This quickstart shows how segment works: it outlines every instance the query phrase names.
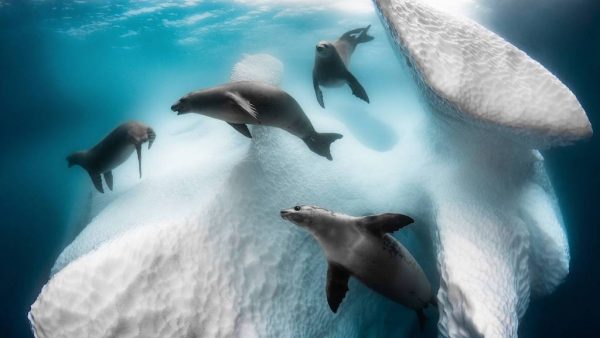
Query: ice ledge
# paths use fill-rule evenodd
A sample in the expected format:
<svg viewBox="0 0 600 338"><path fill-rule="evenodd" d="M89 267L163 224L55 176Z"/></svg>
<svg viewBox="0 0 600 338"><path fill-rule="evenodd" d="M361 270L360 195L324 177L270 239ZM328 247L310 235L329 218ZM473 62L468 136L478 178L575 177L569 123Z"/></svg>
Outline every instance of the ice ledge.
<svg viewBox="0 0 600 338"><path fill-rule="evenodd" d="M540 64L502 38L471 20L452 16L434 9L416 0L373 0L393 43L414 68L418 77L438 98L454 108L444 110L455 119L467 121L503 133L515 141L537 149L566 144L591 137L592 128L585 112L575 96L563 83Z"/></svg>

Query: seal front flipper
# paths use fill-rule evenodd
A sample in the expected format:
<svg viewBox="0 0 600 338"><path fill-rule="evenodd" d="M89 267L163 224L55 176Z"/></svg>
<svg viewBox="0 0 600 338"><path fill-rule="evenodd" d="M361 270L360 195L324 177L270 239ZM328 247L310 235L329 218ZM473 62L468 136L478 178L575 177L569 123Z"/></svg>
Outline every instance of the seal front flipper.
<svg viewBox="0 0 600 338"><path fill-rule="evenodd" d="M101 193L104 193L101 176L99 173L96 173L88 172L96 189Z"/></svg>
<svg viewBox="0 0 600 338"><path fill-rule="evenodd" d="M260 123L260 121L258 113L255 108L250 101L238 94L233 92L227 92L225 95L231 100L233 104L249 115L258 122Z"/></svg>
<svg viewBox="0 0 600 338"><path fill-rule="evenodd" d="M346 71L345 78L352 91L353 95L354 95L363 100L369 103L370 101L365 89L363 87L354 76L353 74L348 71Z"/></svg>
<svg viewBox="0 0 600 338"><path fill-rule="evenodd" d="M150 149L156 138L156 134L152 128L148 128L147 130L148 142L148 149Z"/></svg>
<svg viewBox="0 0 600 338"><path fill-rule="evenodd" d="M313 84L316 96L318 102L322 108L325 108L322 91L321 91L315 72L313 72Z"/></svg>
<svg viewBox="0 0 600 338"><path fill-rule="evenodd" d="M416 310L417 316L418 317L419 327L421 331L424 331L426 325L427 319L423 309L418 309L420 310Z"/></svg>
<svg viewBox="0 0 600 338"><path fill-rule="evenodd" d="M379 236L387 233L391 233L400 229L414 222L412 218L408 216L400 214L385 213L380 215L375 215L363 217L358 220L358 224L370 232Z"/></svg>
<svg viewBox="0 0 600 338"><path fill-rule="evenodd" d="M112 192L113 189L113 178L112 171L108 171L103 174L105 180L108 187Z"/></svg>
<svg viewBox="0 0 600 338"><path fill-rule="evenodd" d="M141 148L141 144L136 144L135 146L137 154L139 167L139 176L141 179L142 175L142 167L141 160L142 162Z"/></svg>
<svg viewBox="0 0 600 338"><path fill-rule="evenodd" d="M252 136L246 124L241 124L227 123L230 125L236 130L242 134L243 135L249 138L252 138Z"/></svg>
<svg viewBox="0 0 600 338"><path fill-rule="evenodd" d="M348 286L347 286L350 275L350 273L340 265L330 262L329 263L327 274L327 283L326 288L327 300L330 308L332 312L336 313L345 295L348 290Z"/></svg>

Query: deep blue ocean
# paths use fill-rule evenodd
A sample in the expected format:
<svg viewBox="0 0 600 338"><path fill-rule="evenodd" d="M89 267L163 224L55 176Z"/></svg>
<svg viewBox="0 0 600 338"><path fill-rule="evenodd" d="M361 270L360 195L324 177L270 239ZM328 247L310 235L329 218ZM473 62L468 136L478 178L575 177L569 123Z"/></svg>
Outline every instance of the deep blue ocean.
<svg viewBox="0 0 600 338"><path fill-rule="evenodd" d="M311 90L310 71L313 59L312 52L320 32L353 28L352 18L371 24L383 54L392 58L393 54L376 14L337 13L336 27L328 27L330 12L316 12L309 15L275 15L269 10L258 10L247 18L250 6L224 1L208 1L192 6L177 5L165 6L151 1L143 7L140 1L22 1L0 0L0 185L2 192L0 205L0 338L32 337L27 316L30 306L49 277L51 267L61 251L81 231L76 208L83 184L89 184L82 172L68 169L65 158L70 152L92 144L119 123L129 119L156 120L155 109L149 114L148 106L163 105L165 115L169 114L169 103L187 90L227 81L231 66L245 52L269 52L285 61L287 72L294 74ZM600 142L597 135L590 140L567 147L544 151L547 168L562 210L571 249L570 277L551 296L532 302L519 330L523 337L600 337L600 291ZM528 53L556 75L575 93L596 129L600 127L600 2L596 0L481 0L472 2L482 8L478 21ZM360 77L373 89L381 79L365 68Z"/></svg>

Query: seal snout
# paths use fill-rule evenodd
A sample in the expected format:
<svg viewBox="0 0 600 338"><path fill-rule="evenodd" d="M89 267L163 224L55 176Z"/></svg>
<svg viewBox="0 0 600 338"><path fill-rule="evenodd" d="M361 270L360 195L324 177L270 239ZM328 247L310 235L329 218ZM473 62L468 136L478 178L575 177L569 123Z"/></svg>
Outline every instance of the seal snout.
<svg viewBox="0 0 600 338"><path fill-rule="evenodd" d="M180 107L179 102L176 103L171 106L171 111L176 112L179 114L180 114Z"/></svg>
<svg viewBox="0 0 600 338"><path fill-rule="evenodd" d="M280 211L280 215L282 218L287 220L289 216L290 216L292 212L289 209L285 209Z"/></svg>

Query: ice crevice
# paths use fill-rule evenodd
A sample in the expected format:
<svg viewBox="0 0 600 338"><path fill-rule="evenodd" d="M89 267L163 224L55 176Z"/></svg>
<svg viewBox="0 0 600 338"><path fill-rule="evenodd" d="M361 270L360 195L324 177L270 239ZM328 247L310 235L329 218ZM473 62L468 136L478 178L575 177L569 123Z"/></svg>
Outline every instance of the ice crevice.
<svg viewBox="0 0 600 338"><path fill-rule="evenodd" d="M92 195L92 221L58 259L53 276L33 304L29 316L36 337L185 337L208 336L239 337L322 337L419 336L415 314L351 280L349 292L337 316L330 313L324 297L326 263L316 243L305 234L279 218L278 210L298 204L314 204L354 215L395 211L414 216L415 224L394 234L412 251L434 285L439 284L439 335L447 337L517 337L518 324L532 297L550 294L568 274L569 250L560 211L538 149L566 144L591 136L591 125L575 97L558 79L519 50L477 24L438 12L414 0L375 0L375 5L401 58L408 60L423 98L423 111L404 112L388 124L400 138L395 145L383 153L364 147L340 121L325 115L307 113L318 131L338 131L346 136L332 147L334 162L324 160L307 151L303 142L277 129L254 127L251 143L222 122L189 115L157 127L158 140L145 158L145 177L138 181L133 160L121 167L119 187L114 194ZM234 68L232 80L257 79L279 85L284 65L268 54L248 55Z"/></svg>

